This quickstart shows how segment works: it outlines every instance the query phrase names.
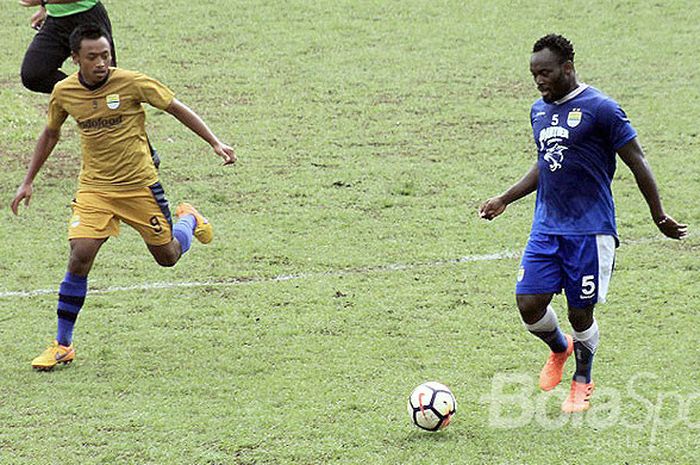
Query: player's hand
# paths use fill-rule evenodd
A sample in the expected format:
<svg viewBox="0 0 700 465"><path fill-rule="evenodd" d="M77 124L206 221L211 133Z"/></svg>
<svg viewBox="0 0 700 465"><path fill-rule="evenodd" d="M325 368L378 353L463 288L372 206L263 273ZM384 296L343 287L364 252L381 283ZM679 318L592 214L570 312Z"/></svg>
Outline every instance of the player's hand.
<svg viewBox="0 0 700 465"><path fill-rule="evenodd" d="M30 24L33 29L39 30L43 24L46 18L46 13L45 9L41 8L32 15L30 19Z"/></svg>
<svg viewBox="0 0 700 465"><path fill-rule="evenodd" d="M489 199L482 204L479 209L479 214L481 218L487 220L491 220L503 213L505 210L507 205L500 196L498 196Z"/></svg>
<svg viewBox="0 0 700 465"><path fill-rule="evenodd" d="M31 184L27 184L23 183L18 189L16 194L11 204L11 209L14 214L18 216L18 207L22 200L24 200L25 206L28 207L29 205L33 190Z"/></svg>
<svg viewBox="0 0 700 465"><path fill-rule="evenodd" d="M233 164L237 161L237 157L233 148L225 144L220 143L220 144L214 146L213 148L217 155L221 157L224 161L224 165L229 165Z"/></svg>
<svg viewBox="0 0 700 465"><path fill-rule="evenodd" d="M41 0L19 0L20 5L24 6L25 7L39 6L41 4Z"/></svg>
<svg viewBox="0 0 700 465"><path fill-rule="evenodd" d="M682 239L687 236L687 225L679 223L670 216L665 215L659 220L655 222L659 230L665 235L670 238L677 239Z"/></svg>

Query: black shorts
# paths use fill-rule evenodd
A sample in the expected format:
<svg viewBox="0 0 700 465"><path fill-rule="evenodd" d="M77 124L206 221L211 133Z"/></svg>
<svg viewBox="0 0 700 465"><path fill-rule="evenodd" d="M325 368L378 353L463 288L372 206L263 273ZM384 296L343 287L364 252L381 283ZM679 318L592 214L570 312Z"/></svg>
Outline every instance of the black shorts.
<svg viewBox="0 0 700 465"><path fill-rule="evenodd" d="M47 16L41 28L34 37L25 54L21 70L22 80L25 87L38 92L50 93L56 83L67 76L59 69L63 63L71 54L69 43L70 34L79 25L92 23L100 25L109 33L113 66L116 66L116 57L112 35L112 27L106 10L102 4L98 2L94 7L89 10L71 15L60 17Z"/></svg>

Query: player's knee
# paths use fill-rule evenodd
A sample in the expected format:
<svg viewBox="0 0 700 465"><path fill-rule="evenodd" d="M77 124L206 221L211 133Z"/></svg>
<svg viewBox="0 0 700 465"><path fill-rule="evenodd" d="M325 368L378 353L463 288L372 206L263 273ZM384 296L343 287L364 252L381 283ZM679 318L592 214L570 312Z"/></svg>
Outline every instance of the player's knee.
<svg viewBox="0 0 700 465"><path fill-rule="evenodd" d="M35 68L29 67L22 67L21 72L21 78L23 86L29 90L35 92L46 92L48 76L41 72Z"/></svg>
<svg viewBox="0 0 700 465"><path fill-rule="evenodd" d="M163 267L172 267L180 260L181 252L179 245L176 241L172 240L170 243L163 245L149 245L148 248L150 252L157 264Z"/></svg>
<svg viewBox="0 0 700 465"><path fill-rule="evenodd" d="M542 299L534 298L532 296L524 295L516 295L517 306L524 324L533 324L541 319L545 314L547 307L547 302L542 301Z"/></svg>
<svg viewBox="0 0 700 465"><path fill-rule="evenodd" d="M593 314L593 307L581 309L568 308L568 318L571 325L574 330L578 332L582 332L590 328L593 323L594 319Z"/></svg>
<svg viewBox="0 0 700 465"><path fill-rule="evenodd" d="M180 256L179 254L171 253L160 255L154 257L159 266L166 267L172 267L176 265L179 260Z"/></svg>
<svg viewBox="0 0 700 465"><path fill-rule="evenodd" d="M87 256L86 254L76 253L74 252L70 255L68 267L68 271L73 274L82 275L80 276L87 275L92 265L93 257Z"/></svg>

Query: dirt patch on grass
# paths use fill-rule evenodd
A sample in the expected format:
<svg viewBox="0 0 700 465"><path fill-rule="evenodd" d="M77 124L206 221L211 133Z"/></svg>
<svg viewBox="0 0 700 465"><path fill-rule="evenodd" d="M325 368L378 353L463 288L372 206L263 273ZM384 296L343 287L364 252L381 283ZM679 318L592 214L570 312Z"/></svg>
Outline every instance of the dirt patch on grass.
<svg viewBox="0 0 700 465"><path fill-rule="evenodd" d="M496 96L511 98L522 98L534 96L533 85L531 82L525 82L518 80L503 80L495 81L488 87L484 88L483 87L479 93L479 97L485 99L490 99Z"/></svg>
<svg viewBox="0 0 700 465"><path fill-rule="evenodd" d="M15 79L16 78L0 78L0 88L5 88L9 89L17 87L18 83L20 79L19 76Z"/></svg>

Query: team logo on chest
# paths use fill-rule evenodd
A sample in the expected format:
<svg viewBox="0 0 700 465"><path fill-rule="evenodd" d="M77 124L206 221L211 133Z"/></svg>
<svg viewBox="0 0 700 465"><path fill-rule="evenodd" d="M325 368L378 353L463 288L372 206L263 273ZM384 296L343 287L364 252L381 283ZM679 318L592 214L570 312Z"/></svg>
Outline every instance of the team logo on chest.
<svg viewBox="0 0 700 465"><path fill-rule="evenodd" d="M120 105L120 99L119 94L111 94L106 96L106 103L108 108L112 110L116 110Z"/></svg>
<svg viewBox="0 0 700 465"><path fill-rule="evenodd" d="M548 147L543 157L545 162L549 163L549 168L551 172L557 171L557 170L562 168L564 160L564 151L568 150L568 148L557 143L552 146Z"/></svg>
<svg viewBox="0 0 700 465"><path fill-rule="evenodd" d="M569 127L573 128L577 127L580 123L582 119L582 113L580 109L581 108L574 108L568 113L567 120L567 124Z"/></svg>

